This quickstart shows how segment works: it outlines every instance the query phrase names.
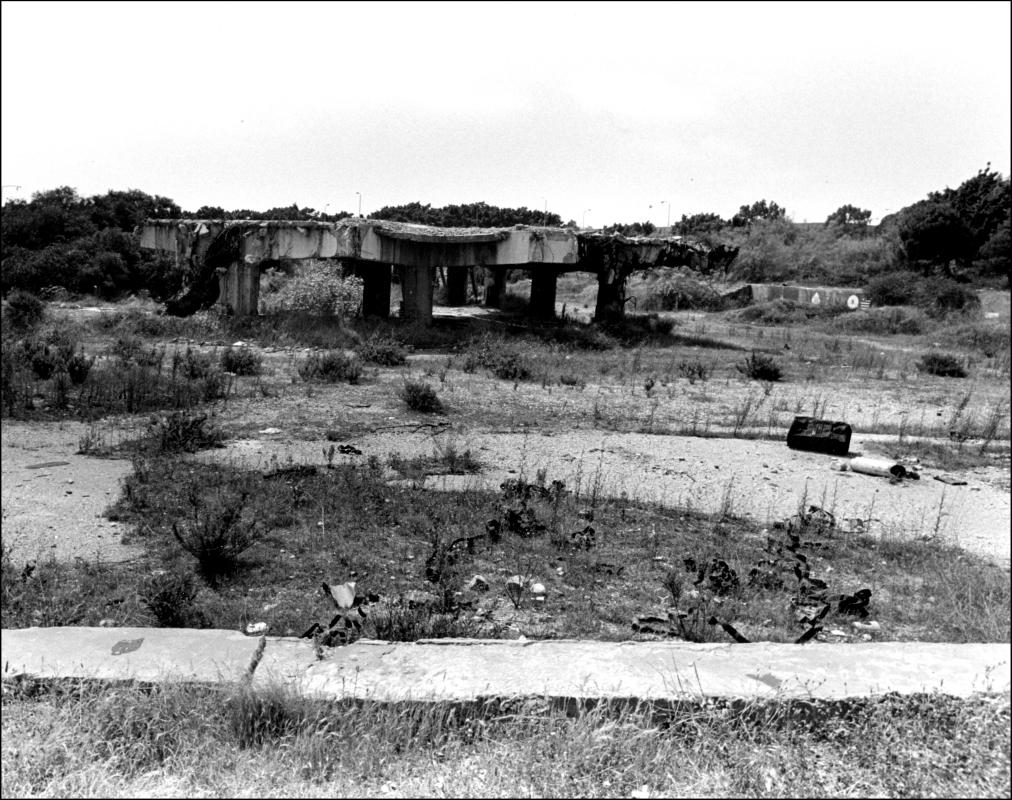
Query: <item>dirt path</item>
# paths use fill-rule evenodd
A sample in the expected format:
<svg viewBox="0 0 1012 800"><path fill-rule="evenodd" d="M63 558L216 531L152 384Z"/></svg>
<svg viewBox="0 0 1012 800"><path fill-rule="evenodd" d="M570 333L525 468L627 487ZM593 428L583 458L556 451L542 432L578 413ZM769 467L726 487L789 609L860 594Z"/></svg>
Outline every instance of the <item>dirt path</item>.
<svg viewBox="0 0 1012 800"><path fill-rule="evenodd" d="M32 424L5 421L2 427L2 540L5 547L10 547L15 563L53 558L63 562L78 557L90 560L119 561L135 557L142 552L137 548L123 545L119 542L128 527L102 518L103 511L118 497L120 479L130 471L130 461L89 458L75 454L88 427L82 423Z"/></svg>

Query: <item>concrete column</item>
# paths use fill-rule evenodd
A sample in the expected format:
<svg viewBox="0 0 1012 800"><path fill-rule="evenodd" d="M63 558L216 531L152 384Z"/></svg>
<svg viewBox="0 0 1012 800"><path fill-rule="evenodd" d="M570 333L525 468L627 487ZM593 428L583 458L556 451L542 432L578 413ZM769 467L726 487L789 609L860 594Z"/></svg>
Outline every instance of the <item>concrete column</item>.
<svg viewBox="0 0 1012 800"><path fill-rule="evenodd" d="M231 263L227 268L219 273L219 302L231 314L238 316L254 316L258 314L259 287L260 277L260 262L248 263L241 261Z"/></svg>
<svg viewBox="0 0 1012 800"><path fill-rule="evenodd" d="M360 275L364 282L362 312L365 317L371 316L385 318L389 318L391 287L391 267L386 264L373 264L369 265L362 265Z"/></svg>
<svg viewBox="0 0 1012 800"><path fill-rule="evenodd" d="M536 319L555 319L555 308L557 281L557 272L553 269L544 267L540 265L536 265L532 272L531 294L530 301L530 315Z"/></svg>
<svg viewBox="0 0 1012 800"><path fill-rule="evenodd" d="M446 268L447 296L447 304L450 306L461 306L466 304L467 296L467 272L468 268L465 266L452 266Z"/></svg>
<svg viewBox="0 0 1012 800"><path fill-rule="evenodd" d="M612 322L624 319L625 307L625 276L617 269L613 267L602 267L598 273L598 291L595 315L595 322Z"/></svg>
<svg viewBox="0 0 1012 800"><path fill-rule="evenodd" d="M484 306L494 308L500 308L505 292L505 280L507 271L505 267L486 267L485 290Z"/></svg>
<svg viewBox="0 0 1012 800"><path fill-rule="evenodd" d="M434 267L428 266L415 266L399 265L399 270L402 292L401 318L420 322L426 325L430 324L432 319Z"/></svg>

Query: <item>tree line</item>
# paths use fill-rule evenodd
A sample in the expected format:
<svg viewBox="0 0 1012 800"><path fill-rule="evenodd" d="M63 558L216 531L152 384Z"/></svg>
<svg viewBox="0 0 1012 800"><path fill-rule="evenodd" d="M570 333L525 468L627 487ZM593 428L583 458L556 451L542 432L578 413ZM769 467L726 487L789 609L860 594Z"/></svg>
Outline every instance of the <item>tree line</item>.
<svg viewBox="0 0 1012 800"><path fill-rule="evenodd" d="M713 212L681 216L671 233L697 238L710 245L739 249L728 278L751 281L814 280L842 285L862 284L884 274L902 271L1008 288L1012 258L1010 235L1012 192L1009 180L988 166L955 188L936 191L871 226L871 211L846 203L819 224L796 224L780 204L764 199L740 207L728 220ZM134 230L148 218L265 219L337 221L352 215L345 211L329 214L295 204L262 211L205 206L186 212L171 199L134 189L82 197L70 186L35 193L30 200L8 200L0 216L0 292L21 289L45 295L58 287L71 293L91 293L108 298L144 290L161 301L180 291L182 278L171 255L141 249ZM557 213L527 208L502 208L482 202L437 207L415 202L378 209L368 217L444 227L509 227L517 224L577 228L574 220L564 223ZM649 236L658 230L649 221L611 224L601 230L631 236Z"/></svg>

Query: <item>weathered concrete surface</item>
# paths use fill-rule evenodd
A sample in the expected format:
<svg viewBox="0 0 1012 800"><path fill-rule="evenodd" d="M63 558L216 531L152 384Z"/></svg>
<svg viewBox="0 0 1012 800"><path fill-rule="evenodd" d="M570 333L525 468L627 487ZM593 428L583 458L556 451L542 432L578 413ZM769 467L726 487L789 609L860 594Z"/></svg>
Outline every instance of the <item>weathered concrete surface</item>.
<svg viewBox="0 0 1012 800"><path fill-rule="evenodd" d="M889 693L941 692L956 696L1010 690L1009 653L1006 645L980 644L963 645L908 643L854 644L704 644L656 642L431 640L414 643L359 642L327 660L316 662L308 670L300 688L310 696L368 698L383 701L413 700L466 700L480 697L537 696L583 699L687 700L708 697L839 699Z"/></svg>
<svg viewBox="0 0 1012 800"><path fill-rule="evenodd" d="M43 678L83 678L115 681L133 679L151 682L175 680L202 682L231 681L239 680L255 666L261 637L249 637L235 631L149 628L63 627L51 628L4 629L0 634L4 678L21 673Z"/></svg>
<svg viewBox="0 0 1012 800"><path fill-rule="evenodd" d="M25 674L45 678L69 677L114 680L229 682L252 676L253 685L287 685L311 697L330 699L354 698L381 701L465 701L483 698L538 697L597 700L697 700L706 697L749 698L789 698L833 700L893 693L941 693L962 697L978 693L1004 693L1010 690L1010 656L1007 644L870 643L866 644L695 644L680 642L630 642L465 640L453 639L398 643L363 640L346 647L324 649L321 661L310 641L266 636L261 654L259 638L222 630L67 628L3 630L4 678ZM136 649L114 656L116 648L128 650L140 641Z"/></svg>

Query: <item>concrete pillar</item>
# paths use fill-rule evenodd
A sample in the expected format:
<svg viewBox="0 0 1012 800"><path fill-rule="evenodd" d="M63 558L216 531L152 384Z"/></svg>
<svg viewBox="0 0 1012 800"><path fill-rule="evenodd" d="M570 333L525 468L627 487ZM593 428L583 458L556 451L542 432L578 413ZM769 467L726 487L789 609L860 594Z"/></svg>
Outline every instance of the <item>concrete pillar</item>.
<svg viewBox="0 0 1012 800"><path fill-rule="evenodd" d="M226 269L219 272L219 302L231 314L238 316L254 316L258 314L258 309L260 274L260 262L249 263L240 261L231 263Z"/></svg>
<svg viewBox="0 0 1012 800"><path fill-rule="evenodd" d="M557 281L557 272L553 269L537 265L532 271L531 295L529 308L531 316L536 319L555 319L555 308Z"/></svg>
<svg viewBox="0 0 1012 800"><path fill-rule="evenodd" d="M494 308L500 308L505 292L505 280L507 271L505 267L486 267L485 290L484 306Z"/></svg>
<svg viewBox="0 0 1012 800"><path fill-rule="evenodd" d="M386 264L362 265L360 276L364 281L362 312L365 317L371 316L385 318L389 318L391 287L391 267Z"/></svg>
<svg viewBox="0 0 1012 800"><path fill-rule="evenodd" d="M430 324L432 319L434 267L428 266L415 266L399 265L399 272L402 291L401 318L419 322L426 325Z"/></svg>
<svg viewBox="0 0 1012 800"><path fill-rule="evenodd" d="M598 273L598 291L595 315L595 322L612 322L624 319L625 307L625 276L615 267L602 267Z"/></svg>
<svg viewBox="0 0 1012 800"><path fill-rule="evenodd" d="M466 304L467 294L467 272L468 268L465 266L452 266L446 268L447 300L447 305L452 306L461 306Z"/></svg>

